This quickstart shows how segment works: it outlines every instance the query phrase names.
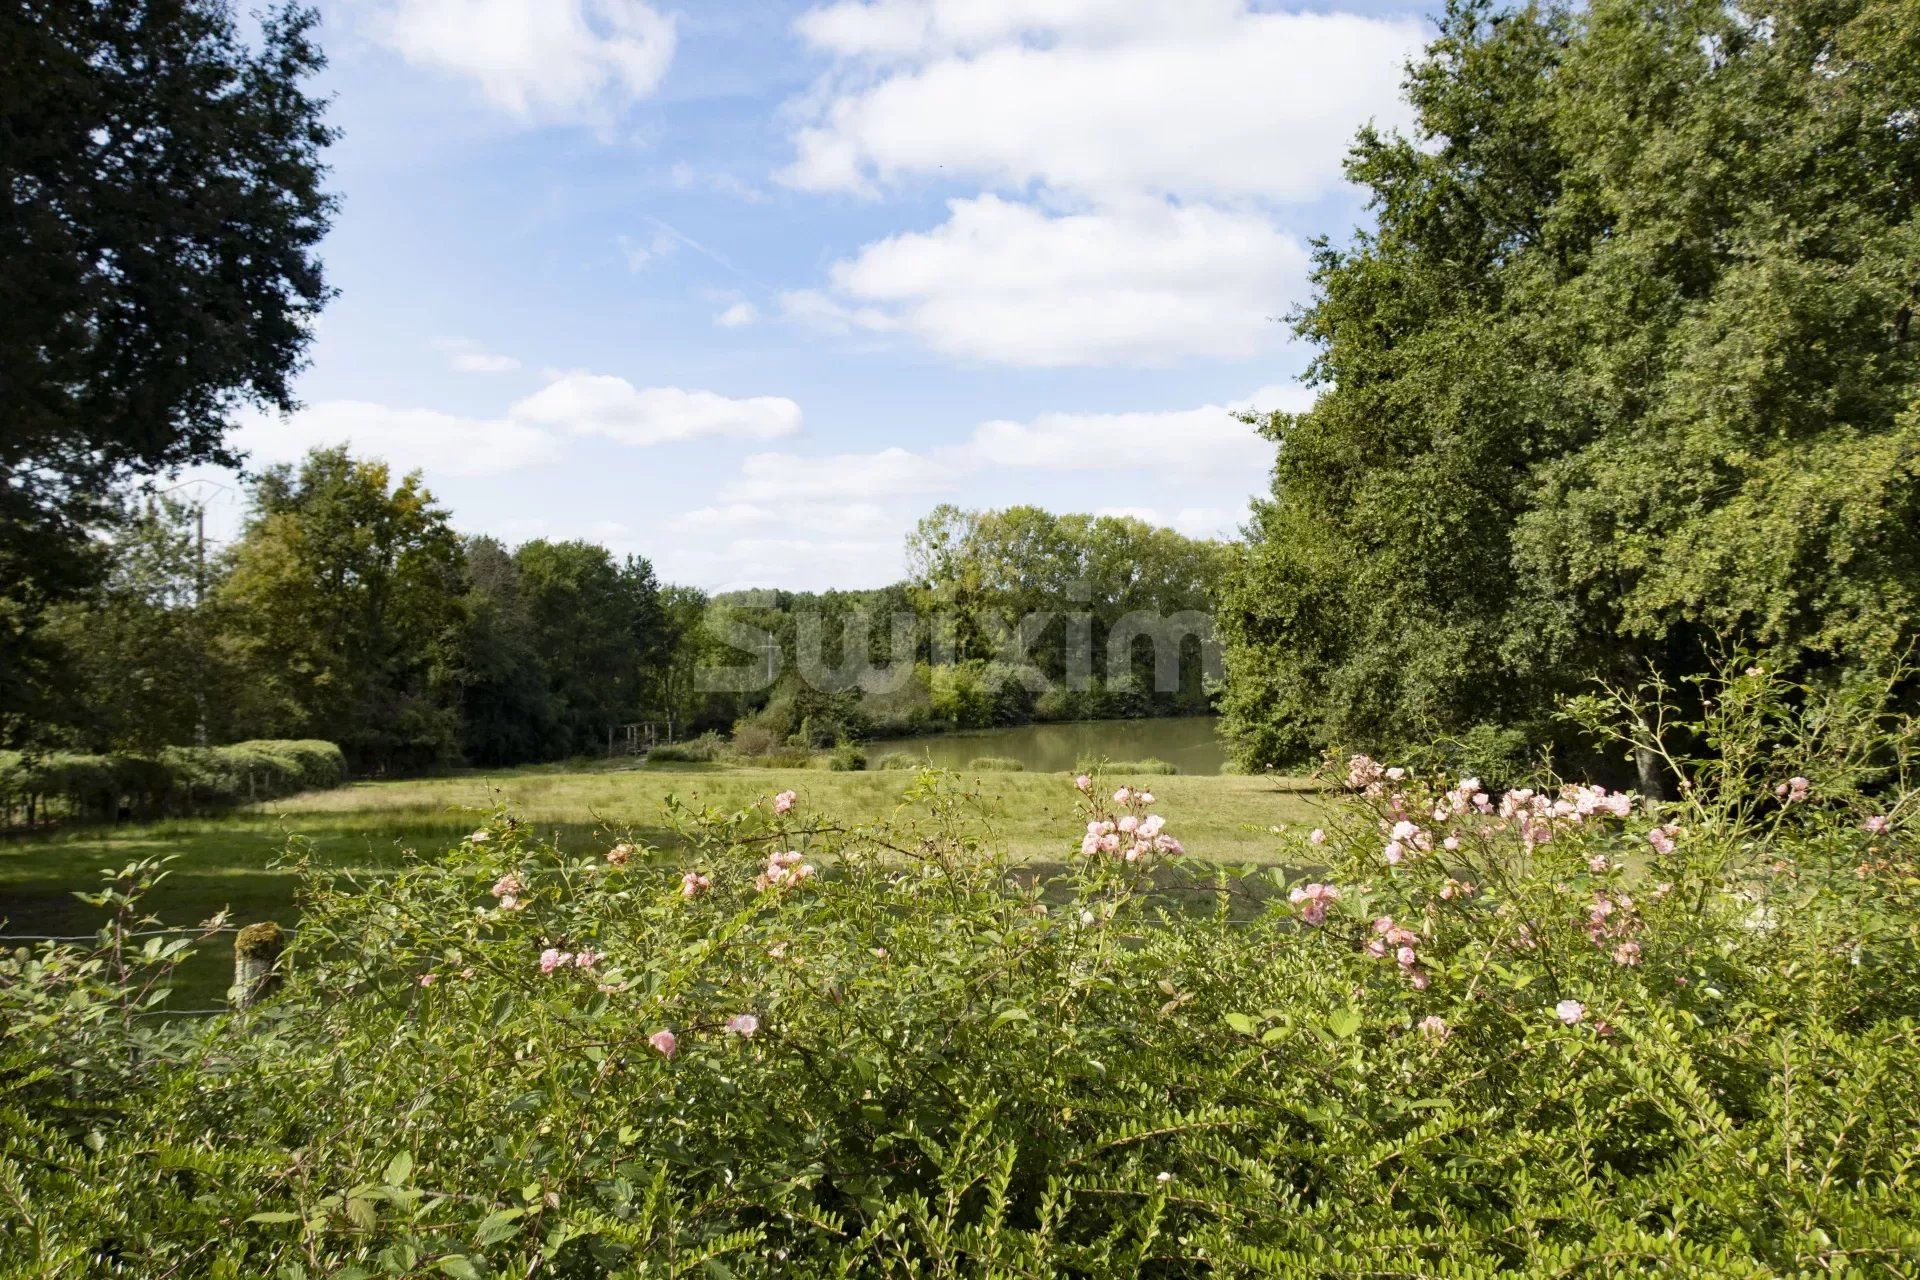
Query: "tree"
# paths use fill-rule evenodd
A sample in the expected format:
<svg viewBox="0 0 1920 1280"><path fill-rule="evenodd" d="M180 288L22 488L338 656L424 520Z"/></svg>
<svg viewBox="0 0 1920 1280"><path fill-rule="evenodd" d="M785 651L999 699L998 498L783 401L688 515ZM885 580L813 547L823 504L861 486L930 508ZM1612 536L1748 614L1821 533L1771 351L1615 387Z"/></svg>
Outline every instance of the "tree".
<svg viewBox="0 0 1920 1280"><path fill-rule="evenodd" d="M618 562L604 547L579 541L553 542L538 540L523 544L514 554L521 592L554 707L555 723L548 749L549 756L604 750L614 729L641 716L645 696L665 658L666 629L660 607L658 586L649 562L633 556Z"/></svg>
<svg viewBox="0 0 1920 1280"><path fill-rule="evenodd" d="M507 765L542 759L556 737L558 721L555 695L551 692L516 558L498 541L488 537L474 537L464 543L467 583L458 685L464 755L470 762L485 765Z"/></svg>
<svg viewBox="0 0 1920 1280"><path fill-rule="evenodd" d="M1283 763L1330 744L1384 749L1486 725L1552 740L1556 700L1593 678L1695 672L1723 636L1767 646L1778 664L1818 675L1893 655L1920 629L1920 375L1912 313L1920 299L1919 19L1904 0L1649 3L1636 0L1500 11L1479 0L1456 0L1406 85L1419 122L1411 139L1363 132L1348 168L1370 195L1377 223L1348 246L1317 245L1312 303L1296 317L1297 332L1319 348L1309 378L1325 389L1311 410L1264 424L1279 446L1270 499L1260 504L1222 613L1230 677L1225 709L1244 764Z"/></svg>
<svg viewBox="0 0 1920 1280"><path fill-rule="evenodd" d="M46 612L40 638L57 659L59 699L44 714L42 732L86 749L148 751L157 747L224 740L238 693L233 665L220 645L204 596L206 577L189 507L162 497L119 527L102 549L105 566L101 580L78 599L55 604Z"/></svg>
<svg viewBox="0 0 1920 1280"><path fill-rule="evenodd" d="M321 156L332 135L303 85L324 63L310 36L315 15L293 4L266 15L258 48L242 41L229 6L216 0L121 3L99 0L18 0L0 11L0 267L0 584L0 713L18 713L29 692L29 632L47 605L83 589L98 567L86 531L116 514L110 496L118 482L205 461L233 462L221 442L234 409L246 403L290 408L290 378L302 364L312 318L329 295L314 253L331 216Z"/></svg>
<svg viewBox="0 0 1920 1280"><path fill-rule="evenodd" d="M459 542L416 472L393 484L386 463L356 460L339 448L312 451L297 469L284 465L265 471L253 488L254 509L216 596L225 628L250 674L249 733L254 736L315 737L337 742L357 769L417 768L455 755L459 738L454 699L464 577Z"/></svg>

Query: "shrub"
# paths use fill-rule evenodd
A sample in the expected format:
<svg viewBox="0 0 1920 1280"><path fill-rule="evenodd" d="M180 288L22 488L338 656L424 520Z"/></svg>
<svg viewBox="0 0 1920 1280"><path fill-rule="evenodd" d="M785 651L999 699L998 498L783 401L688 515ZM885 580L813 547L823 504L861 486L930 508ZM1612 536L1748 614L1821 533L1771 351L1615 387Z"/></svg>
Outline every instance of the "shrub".
<svg viewBox="0 0 1920 1280"><path fill-rule="evenodd" d="M909 770L927 767L929 762L926 757L903 751L895 751L883 754L875 761L873 767L882 770Z"/></svg>
<svg viewBox="0 0 1920 1280"><path fill-rule="evenodd" d="M1684 800L1652 808L1592 786L1489 792L1477 780L1350 760L1322 827L1283 835L1282 856L1319 872L1234 871L1189 860L1148 794L1120 776L1088 792L1051 877L997 856L971 800L929 776L910 785L904 826L848 831L789 792L737 813L676 809L671 853L626 839L606 858L563 853L503 815L443 855L369 882L330 881L312 869L281 995L241 1021L162 1028L129 1016L114 956L58 947L0 958L0 1182L10 1207L0 1271L73 1274L110 1247L115 1270L138 1275L967 1275L1904 1274L1920 1234L1912 1145L1920 1115L1920 900L1912 723L1739 675L1715 687Z"/></svg>
<svg viewBox="0 0 1920 1280"><path fill-rule="evenodd" d="M1025 768L1024 764L1016 758L1006 757L982 756L971 759L967 766L968 770L976 772L1022 772Z"/></svg>
<svg viewBox="0 0 1920 1280"><path fill-rule="evenodd" d="M784 739L768 727L749 721L742 721L733 731L733 749L742 756L758 757L770 754L782 745Z"/></svg>
<svg viewBox="0 0 1920 1280"><path fill-rule="evenodd" d="M861 771L867 768L867 756L861 748L850 744L841 744L826 753L827 768L832 771Z"/></svg>
<svg viewBox="0 0 1920 1280"><path fill-rule="evenodd" d="M719 733L710 731L696 738L681 743L665 744L650 749L646 757L648 762L709 763L722 759L730 750L728 743Z"/></svg>

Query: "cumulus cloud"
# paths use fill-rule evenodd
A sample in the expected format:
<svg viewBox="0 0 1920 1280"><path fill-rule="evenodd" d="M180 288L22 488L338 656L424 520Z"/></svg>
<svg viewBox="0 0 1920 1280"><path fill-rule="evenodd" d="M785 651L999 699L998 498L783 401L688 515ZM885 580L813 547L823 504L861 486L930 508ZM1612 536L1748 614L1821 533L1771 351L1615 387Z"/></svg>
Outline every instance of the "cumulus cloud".
<svg viewBox="0 0 1920 1280"><path fill-rule="evenodd" d="M1273 463L1273 445L1236 416L1242 412L1300 411L1312 405L1313 393L1304 387L1266 387L1241 400L1176 411L1103 413L1045 413L1025 421L993 420L977 426L966 449L977 462L989 466L1101 471L1137 468L1228 476L1261 476Z"/></svg>
<svg viewBox="0 0 1920 1280"><path fill-rule="evenodd" d="M838 332L904 333L948 355L1016 365L1057 366L1247 358L1287 338L1270 320L1304 297L1308 255L1284 224L1288 207L1321 200L1344 183L1342 163L1360 126L1403 127L1411 118L1398 90L1405 63L1424 39L1417 20L1336 13L1275 12L1242 0L842 0L806 11L795 28L831 65L794 109L793 160L776 176L797 189L877 195L916 179L977 182L980 195L951 202L946 223L877 240L832 267L826 286L785 296L784 313Z"/></svg>
<svg viewBox="0 0 1920 1280"><path fill-rule="evenodd" d="M742 460L740 478L723 489L729 504L705 509L700 519L739 525L752 519L775 518L773 502L781 513L805 503L834 503L822 517L826 527L836 527L834 513L854 510L847 503L880 501L889 497L951 492L979 474L1036 471L1107 473L1090 491L1103 495L1111 484L1125 487L1125 472L1140 475L1142 492L1180 485L1193 492L1226 494L1228 504L1195 502L1178 510L1185 514L1156 522L1184 519L1187 527L1217 527L1219 512L1228 511L1227 524L1239 523L1240 498L1261 486L1273 462L1273 446L1238 416L1246 412L1299 411L1311 406L1315 393L1297 386L1272 386L1241 399L1183 410L1109 413L1048 413L1026 420L993 420L979 424L964 443L924 453L893 447L874 452L808 457L785 453L758 453Z"/></svg>
<svg viewBox="0 0 1920 1280"><path fill-rule="evenodd" d="M906 522L871 503L813 502L789 502L774 504L734 502L695 509L675 519L676 526L707 533L738 535L774 530L847 535L875 535L905 532Z"/></svg>
<svg viewBox="0 0 1920 1280"><path fill-rule="evenodd" d="M490 103L522 119L601 123L656 90L671 63L675 47L674 21L641 0L390 0L374 13L370 33L411 63L473 79Z"/></svg>
<svg viewBox="0 0 1920 1280"><path fill-rule="evenodd" d="M734 302L716 315L713 320L716 325L726 328L737 328L755 324L759 318L759 311L752 302L743 300Z"/></svg>
<svg viewBox="0 0 1920 1280"><path fill-rule="evenodd" d="M742 461L741 478L725 488L723 497L744 503L860 498L870 499L902 494L926 494L952 489L956 479L953 468L932 456L894 447L871 453L848 453L812 458L782 453L752 454Z"/></svg>
<svg viewBox="0 0 1920 1280"><path fill-rule="evenodd" d="M792 293L784 301L789 315L838 327L914 334L939 351L965 357L1027 366L1163 363L1182 356L1247 357L1285 337L1274 316L1303 289L1309 260L1304 246L1257 214L1155 203L1113 210L1057 215L993 195L949 201L949 219L932 231L903 233L874 243L831 267L829 291Z"/></svg>
<svg viewBox="0 0 1920 1280"><path fill-rule="evenodd" d="M535 426L506 419L471 418L427 409L404 409L358 400L331 400L303 407L287 417L256 412L242 418L230 440L257 464L296 461L312 448L346 446L357 456L383 458L398 471L426 470L441 474L468 476L504 473L557 460L560 451L552 437Z"/></svg>
<svg viewBox="0 0 1920 1280"><path fill-rule="evenodd" d="M432 347L448 355L449 367L458 372L486 374L493 374L517 371L522 363L513 356L490 352L477 340L457 337L433 338Z"/></svg>
<svg viewBox="0 0 1920 1280"><path fill-rule="evenodd" d="M714 592L765 587L805 590L879 586L898 579L903 569L901 540L897 537L878 539L765 536L739 538L716 545L680 540L659 548L653 562L664 580L692 583Z"/></svg>
<svg viewBox="0 0 1920 1280"><path fill-rule="evenodd" d="M877 184L916 174L975 177L987 186L1018 189L1037 183L1055 191L1103 199L1148 192L1197 199L1311 200L1342 181L1341 162L1357 128L1370 120L1396 127L1410 118L1398 92L1404 65L1425 38L1417 20L1336 13L1261 12L1238 0L1037 0L884 0L828 5L803 14L796 28L811 45L841 61L794 140L796 157L779 177L801 189L872 191Z"/></svg>
<svg viewBox="0 0 1920 1280"><path fill-rule="evenodd" d="M601 435L629 445L647 445L709 437L768 439L794 434L802 425L801 408L790 398L770 396L732 398L709 391L664 387L637 388L622 377L574 372L559 376L545 388L513 404L508 416L517 423L564 430L576 435Z"/></svg>

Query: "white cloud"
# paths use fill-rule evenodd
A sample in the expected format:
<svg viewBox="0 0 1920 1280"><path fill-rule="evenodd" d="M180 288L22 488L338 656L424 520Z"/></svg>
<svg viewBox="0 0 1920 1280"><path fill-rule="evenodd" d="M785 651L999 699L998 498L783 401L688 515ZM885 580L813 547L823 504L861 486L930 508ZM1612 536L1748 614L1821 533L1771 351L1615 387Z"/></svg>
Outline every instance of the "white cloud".
<svg viewBox="0 0 1920 1280"><path fill-rule="evenodd" d="M809 11L796 25L804 40L842 60L795 139L796 159L779 177L801 189L862 191L910 175L973 176L987 186L1019 189L1037 183L1053 191L1103 200L1152 192L1189 199L1313 200L1342 181L1341 163L1357 128L1370 119L1395 127L1410 119L1398 91L1404 64L1424 41L1418 21L1337 13L1257 12L1237 0L912 0L869 4L839 3Z"/></svg>
<svg viewBox="0 0 1920 1280"><path fill-rule="evenodd" d="M515 372L522 366L516 357L489 352L477 340L455 337L440 337L432 340L433 348L448 354L450 367L457 372L488 374Z"/></svg>
<svg viewBox="0 0 1920 1280"><path fill-rule="evenodd" d="M933 457L894 447L870 454L848 453L812 458L780 453L764 453L747 456L742 463L742 478L725 488L723 496L729 500L747 503L805 500L870 499L902 494L923 494L952 489L956 478L953 467Z"/></svg>
<svg viewBox="0 0 1920 1280"><path fill-rule="evenodd" d="M559 456L555 440L536 427L516 421L465 417L426 409L402 409L365 401L333 400L306 406L287 417L260 413L243 417L230 440L257 464L296 461L310 449L345 445L358 456L383 458L399 472L422 470L459 476L497 474L554 461Z"/></svg>
<svg viewBox="0 0 1920 1280"><path fill-rule="evenodd" d="M675 519L676 527L738 536L750 531L776 529L787 532L831 533L843 536L893 534L903 535L910 521L891 515L872 503L782 501L777 505L743 502L735 502L695 509Z"/></svg>
<svg viewBox="0 0 1920 1280"><path fill-rule="evenodd" d="M1106 413L1046 413L1025 421L997 420L982 423L973 433L966 451L982 465L1073 471L1107 471L1124 469L1259 478L1272 466L1274 446L1235 416L1242 411L1302 410L1312 404L1314 393L1303 387L1268 387L1240 401L1175 411Z"/></svg>
<svg viewBox="0 0 1920 1280"><path fill-rule="evenodd" d="M672 60L675 46L674 21L640 0L393 0L375 13L371 34L413 64L459 74L475 80L488 100L509 113L527 119L604 123L622 108L654 92Z"/></svg>
<svg viewBox="0 0 1920 1280"><path fill-rule="evenodd" d="M682 540L660 547L654 562L659 575L666 581L694 583L714 592L775 586L792 590L822 590L880 586L898 580L903 571L902 541L898 536L875 540L852 538L741 537L715 546Z"/></svg>
<svg viewBox="0 0 1920 1280"><path fill-rule="evenodd" d="M903 233L874 243L830 269L831 294L803 291L783 298L788 315L843 328L908 332L948 354L1028 366L1166 362L1181 357L1245 358L1284 339L1284 329L1273 321L1303 289L1309 259L1303 245L1256 214L1154 203L1091 213L1055 215L992 195L949 201L950 218L932 231Z"/></svg>
<svg viewBox="0 0 1920 1280"><path fill-rule="evenodd" d="M561 429L576 435L600 435L634 446L709 437L768 439L794 434L801 428L802 412L797 403L784 397L764 396L736 399L708 391L665 387L637 388L621 377L575 372L563 374L545 388L513 404L508 415L517 423Z"/></svg>
<svg viewBox="0 0 1920 1280"><path fill-rule="evenodd" d="M735 301L714 317L714 323L725 328L737 328L752 325L759 319L759 311L751 301Z"/></svg>
<svg viewBox="0 0 1920 1280"><path fill-rule="evenodd" d="M1094 514L1104 516L1126 516L1142 520L1149 524L1172 529L1188 537L1202 539L1230 540L1238 536L1238 532L1249 516L1250 506L1243 502L1239 507L1217 506L1181 508L1169 514L1156 507L1117 507L1097 509Z"/></svg>
<svg viewBox="0 0 1920 1280"><path fill-rule="evenodd" d="M671 255L679 247L680 241L663 229L657 229L648 239L642 241L624 234L616 235L616 243L630 270L636 272L643 270L654 261Z"/></svg>
<svg viewBox="0 0 1920 1280"><path fill-rule="evenodd" d="M848 505L899 496L950 492L985 472L1002 474L1025 470L1089 474L1082 497L1064 504L1073 509L1150 510L1109 500L1132 483L1142 495L1209 498L1207 502L1190 501L1177 516L1153 521L1179 528L1206 528L1213 537L1223 510L1228 527L1242 518L1234 504L1262 485L1272 465L1274 445L1236 415L1244 412L1299 411L1311 405L1315 392L1298 386L1271 386L1238 400L1177 411L1043 414L1026 421L996 420L980 423L965 443L922 453L895 447L876 452L807 457L784 453L758 453L742 460L740 478L722 490L728 504L701 509L692 518L703 526L735 529L785 518L787 512L808 510L808 504L835 503L809 527L844 529L852 513L878 510Z"/></svg>

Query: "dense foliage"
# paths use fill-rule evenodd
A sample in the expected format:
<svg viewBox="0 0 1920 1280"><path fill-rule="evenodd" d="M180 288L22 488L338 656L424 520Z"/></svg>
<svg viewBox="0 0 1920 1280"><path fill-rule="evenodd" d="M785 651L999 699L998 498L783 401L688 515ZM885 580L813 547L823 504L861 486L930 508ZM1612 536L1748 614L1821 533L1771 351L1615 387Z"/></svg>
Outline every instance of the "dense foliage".
<svg viewBox="0 0 1920 1280"><path fill-rule="evenodd" d="M1221 618L1231 680L1224 705L1244 764L1285 763L1332 743L1403 747L1432 735L1514 732L1531 744L1551 739L1554 701L1588 680L1696 670L1712 635L1743 635L1786 669L1818 674L1898 653L1920 629L1920 125L1920 13L1909 0L1762 0L1658 5L1636 0L1511 8L1457 0L1406 86L1418 119L1413 137L1362 135L1348 171L1369 193L1377 223L1346 247L1322 243L1298 333L1318 348L1311 377L1324 388L1313 409L1266 425L1279 447L1271 499L1260 505Z"/></svg>
<svg viewBox="0 0 1920 1280"><path fill-rule="evenodd" d="M677 811L684 838L667 851L623 841L566 855L502 814L447 853L363 886L313 877L281 994L250 1014L187 1028L139 1015L183 942L136 951L49 947L0 959L0 1199L9 1206L0 1264L33 1276L1015 1275L1762 1274L1906 1275L1920 1247L1913 1141L1920 1113L1920 870L1915 867L1914 721L1879 713L1885 688L1832 698L1784 687L1758 669L1712 685L1709 719L1673 727L1706 750L1672 762L1692 785L1666 806L1583 785L1488 793L1479 781L1352 760L1323 828L1279 835L1302 875L1190 863L1150 792L1116 779L1078 779L1087 831L1063 836L1063 869L1006 864L967 797L927 774L900 826L841 830L788 791L741 812ZM137 920L136 890L153 872L132 866L98 899L119 911L103 943Z"/></svg>
<svg viewBox="0 0 1920 1280"><path fill-rule="evenodd" d="M112 819L122 816L144 818L199 813L341 784L346 778L346 762L338 745L317 740L257 740L216 747L167 747L147 755L96 755L68 752L0 752L0 827L59 818Z"/></svg>
<svg viewBox="0 0 1920 1280"><path fill-rule="evenodd" d="M39 713L39 650L33 625L42 609L90 580L94 567L86 531L111 514L114 483L228 456L221 442L234 409L247 402L286 409L291 378L303 362L313 318L328 295L315 252L332 212L320 156L332 136L305 85L324 62L310 36L315 16L297 5L281 5L263 17L257 46L245 43L230 5L216 0L178 0L159 4L19 0L0 7L0 238L0 565L0 720Z"/></svg>

